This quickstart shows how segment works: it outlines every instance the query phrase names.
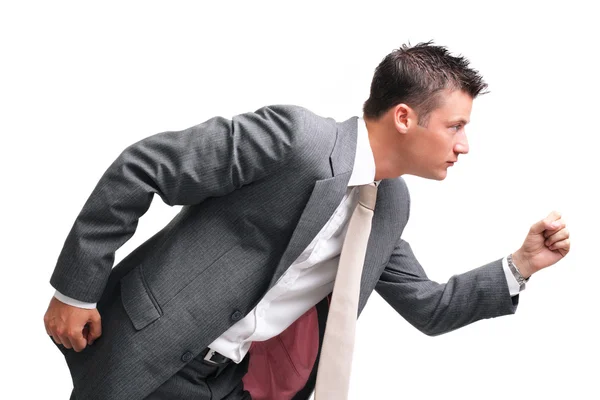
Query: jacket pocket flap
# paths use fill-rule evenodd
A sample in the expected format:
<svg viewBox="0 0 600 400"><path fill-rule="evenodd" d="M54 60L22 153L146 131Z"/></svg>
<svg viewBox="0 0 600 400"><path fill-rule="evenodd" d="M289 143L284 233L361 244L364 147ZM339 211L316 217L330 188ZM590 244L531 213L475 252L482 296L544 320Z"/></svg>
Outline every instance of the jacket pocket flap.
<svg viewBox="0 0 600 400"><path fill-rule="evenodd" d="M121 292L122 302L125 310L132 322L136 330L141 330L152 322L159 318L161 315L160 311L154 303L151 294L146 286L142 275L141 266L138 266L130 271L127 275L122 278L121 283Z"/></svg>

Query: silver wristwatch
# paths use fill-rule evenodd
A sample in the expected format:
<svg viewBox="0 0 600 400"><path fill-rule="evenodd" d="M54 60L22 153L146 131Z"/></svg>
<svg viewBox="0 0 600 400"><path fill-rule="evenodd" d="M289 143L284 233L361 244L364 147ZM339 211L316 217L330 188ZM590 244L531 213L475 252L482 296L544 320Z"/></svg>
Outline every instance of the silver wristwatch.
<svg viewBox="0 0 600 400"><path fill-rule="evenodd" d="M509 268L513 274L519 285L519 291L521 291L525 289L526 285L525 285L529 278L524 278L517 267L514 263L512 258L512 254L507 255L507 261Z"/></svg>

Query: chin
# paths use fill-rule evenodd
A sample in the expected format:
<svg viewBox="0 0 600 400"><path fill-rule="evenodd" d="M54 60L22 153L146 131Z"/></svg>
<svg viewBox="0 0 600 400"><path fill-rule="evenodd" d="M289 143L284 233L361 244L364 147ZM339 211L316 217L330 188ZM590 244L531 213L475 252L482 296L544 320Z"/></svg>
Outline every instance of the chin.
<svg viewBox="0 0 600 400"><path fill-rule="evenodd" d="M445 169L440 169L442 170L434 171L424 171L420 173L415 172L409 174L413 175L418 176L422 178L433 180L441 181L445 179L447 176L447 170Z"/></svg>
<svg viewBox="0 0 600 400"><path fill-rule="evenodd" d="M446 178L446 174L436 174L438 175L430 174L418 174L420 175L415 174L415 176L418 176L425 179L440 181L444 180Z"/></svg>
<svg viewBox="0 0 600 400"><path fill-rule="evenodd" d="M447 171L445 170L438 172L435 176L430 179L432 179L440 181L444 180L447 176Z"/></svg>

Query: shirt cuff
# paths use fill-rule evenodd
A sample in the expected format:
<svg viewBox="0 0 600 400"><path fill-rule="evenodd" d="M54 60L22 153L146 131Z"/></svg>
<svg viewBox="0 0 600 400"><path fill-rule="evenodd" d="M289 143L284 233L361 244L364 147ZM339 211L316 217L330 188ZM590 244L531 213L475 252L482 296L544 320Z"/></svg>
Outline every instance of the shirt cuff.
<svg viewBox="0 0 600 400"><path fill-rule="evenodd" d="M504 272L508 286L510 295L511 297L514 296L518 295L520 291L520 287L515 277L512 272L508 266L507 257L502 258L502 264Z"/></svg>
<svg viewBox="0 0 600 400"><path fill-rule="evenodd" d="M54 297L65 304L80 308L89 309L95 309L96 307L96 303L88 303L77 300L64 295L57 290L55 291Z"/></svg>

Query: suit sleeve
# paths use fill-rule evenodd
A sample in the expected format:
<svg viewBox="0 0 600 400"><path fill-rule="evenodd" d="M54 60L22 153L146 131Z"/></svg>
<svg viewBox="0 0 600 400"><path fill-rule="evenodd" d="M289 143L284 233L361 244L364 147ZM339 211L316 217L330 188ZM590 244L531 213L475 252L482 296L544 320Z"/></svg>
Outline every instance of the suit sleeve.
<svg viewBox="0 0 600 400"><path fill-rule="evenodd" d="M161 133L146 138L126 148L105 172L84 205L66 239L50 281L51 285L63 294L84 302L94 303L99 300L113 265L115 252L134 234L139 219L148 209L155 193L168 205L190 205L197 204L210 197L222 196L250 183L264 178L284 166L301 137L304 121L303 109L284 106L271 106L228 119L217 117L183 131Z"/></svg>
<svg viewBox="0 0 600 400"><path fill-rule="evenodd" d="M425 334L433 336L445 333L464 326L481 319L490 318L515 313L518 303L518 295L511 298L501 259L462 274L452 276L447 283L438 283L429 279L413 253L408 243L400 238L376 286L376 291L402 316L410 323ZM410 207L410 201L406 190L407 204L407 220Z"/></svg>

